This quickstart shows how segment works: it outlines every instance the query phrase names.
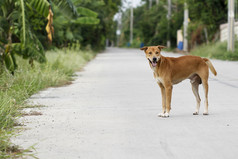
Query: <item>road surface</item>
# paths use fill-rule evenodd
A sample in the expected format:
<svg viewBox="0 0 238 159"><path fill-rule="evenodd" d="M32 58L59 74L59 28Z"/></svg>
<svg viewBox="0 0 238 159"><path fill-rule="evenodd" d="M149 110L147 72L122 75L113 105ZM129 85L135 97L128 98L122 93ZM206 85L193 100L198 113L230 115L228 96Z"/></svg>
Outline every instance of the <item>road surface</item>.
<svg viewBox="0 0 238 159"><path fill-rule="evenodd" d="M13 142L27 148L35 144L36 152L36 156L42 159L157 159L226 159L230 159L237 158L238 154L238 62L231 62L216 60L211 60L219 75L215 77L210 72L209 87L209 116L202 116L204 105L204 96L202 87L200 85L201 104L200 115L196 116L192 115L196 106L196 101L191 89L189 79L173 87L172 107L170 118L160 118L156 115L161 112L161 99L160 90L155 81L151 70L143 52L138 49L127 49L109 48L104 53L100 54L92 61L86 65L83 71L78 72L75 80L73 84L58 88L50 88L39 93L29 98L32 103L47 106L31 110L40 112L44 115L38 116L27 116L21 119L24 123L26 129ZM161 53L165 56L180 56L172 53Z"/></svg>

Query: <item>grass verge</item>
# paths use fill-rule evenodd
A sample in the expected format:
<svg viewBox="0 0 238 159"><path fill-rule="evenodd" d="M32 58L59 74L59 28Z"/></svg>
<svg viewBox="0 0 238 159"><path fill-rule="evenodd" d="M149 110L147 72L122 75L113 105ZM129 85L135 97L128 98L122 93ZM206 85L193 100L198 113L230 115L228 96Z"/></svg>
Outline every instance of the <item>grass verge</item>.
<svg viewBox="0 0 238 159"><path fill-rule="evenodd" d="M194 55L205 57L217 59L226 60L237 61L238 59L238 41L236 41L235 44L235 51L233 52L227 51L227 42L223 42L211 43L207 45L204 45L197 47L191 51L191 54Z"/></svg>
<svg viewBox="0 0 238 159"><path fill-rule="evenodd" d="M60 86L68 83L72 78L73 73L79 70L90 60L96 55L92 52L87 52L68 50L58 50L54 51L50 51L46 53L47 62L43 64L35 63L33 69L28 63L28 61L20 58L17 59L18 63L18 68L15 72L15 74L13 77L9 72L5 71L0 75L0 158L16 158L24 156L24 152L20 150L9 141L11 137L16 134L16 129L14 129L14 126L19 124L16 123L17 119L21 115L20 112L21 108L28 106L23 102L33 94L45 88L53 86Z"/></svg>

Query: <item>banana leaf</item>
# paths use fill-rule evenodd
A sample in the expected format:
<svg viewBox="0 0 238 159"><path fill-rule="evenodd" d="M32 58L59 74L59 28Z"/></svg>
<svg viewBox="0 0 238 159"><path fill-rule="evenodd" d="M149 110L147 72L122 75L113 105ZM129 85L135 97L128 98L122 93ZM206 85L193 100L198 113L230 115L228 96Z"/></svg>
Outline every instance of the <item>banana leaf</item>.
<svg viewBox="0 0 238 159"><path fill-rule="evenodd" d="M95 19L98 15L99 14L87 8L82 7L78 7L77 10L80 15L83 15L89 17L95 17Z"/></svg>
<svg viewBox="0 0 238 159"><path fill-rule="evenodd" d="M73 20L74 23L79 24L90 25L94 25L99 24L100 20L96 18L92 17L80 17L75 20Z"/></svg>

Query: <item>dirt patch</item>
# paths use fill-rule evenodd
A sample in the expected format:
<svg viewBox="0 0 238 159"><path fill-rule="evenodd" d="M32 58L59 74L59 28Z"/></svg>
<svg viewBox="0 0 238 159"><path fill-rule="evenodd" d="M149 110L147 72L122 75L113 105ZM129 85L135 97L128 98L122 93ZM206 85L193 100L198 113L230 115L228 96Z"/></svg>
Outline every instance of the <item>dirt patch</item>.
<svg viewBox="0 0 238 159"><path fill-rule="evenodd" d="M22 115L25 116L37 116L42 115L42 113L37 111L32 111L28 112L23 112Z"/></svg>

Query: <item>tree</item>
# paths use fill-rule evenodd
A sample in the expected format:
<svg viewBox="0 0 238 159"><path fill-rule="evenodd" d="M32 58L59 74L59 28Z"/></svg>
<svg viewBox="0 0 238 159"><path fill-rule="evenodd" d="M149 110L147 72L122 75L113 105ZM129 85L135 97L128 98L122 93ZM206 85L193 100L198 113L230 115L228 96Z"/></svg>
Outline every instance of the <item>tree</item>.
<svg viewBox="0 0 238 159"><path fill-rule="evenodd" d="M72 0L78 14L74 15L62 14L61 9L59 9L58 5L51 5L54 13L54 31L55 29L54 38L52 45L54 46L61 47L67 47L71 43L77 43L79 42L82 47L90 46L94 49L99 50L104 49L106 39L115 39L115 27L115 23L113 20L114 15L118 12L119 7L121 4L120 0L111 1L113 0L100 0L96 1L92 0ZM41 32L40 37L44 32L44 28L39 32ZM48 46L44 44L45 48ZM44 43L44 41L41 42Z"/></svg>
<svg viewBox="0 0 238 159"><path fill-rule="evenodd" d="M142 42L146 45L156 45L160 44L162 45L166 45L167 39L167 35L169 31L167 25L168 25L167 12L167 1L165 0L161 0L159 4L158 5L154 5L149 9L148 5L149 1L143 5L134 9L134 34L135 40L133 41L137 41L136 47L139 47L139 43ZM171 37L171 44L174 48L176 46L176 42L177 30L181 28L182 27L183 19L183 3L179 1L173 1L172 9L170 33ZM128 17L129 10L128 10L123 13L122 21L123 25L122 32L121 36L123 37L122 42L125 45L126 42L128 42L129 22L129 15Z"/></svg>
<svg viewBox="0 0 238 159"><path fill-rule="evenodd" d="M117 13L121 4L121 0L100 0L95 2L94 0L85 0L78 4L81 6L90 9L98 13L98 19L100 19L100 21L98 25L81 25L80 28L81 38L80 42L82 46L86 46L90 45L91 46L95 49L97 50L101 50L105 48L106 40L107 39L114 39L115 29L116 28L112 26L116 24L113 20L114 15Z"/></svg>
<svg viewBox="0 0 238 159"><path fill-rule="evenodd" d="M191 1L187 1L189 10L190 21L189 28L189 35L190 45L202 44L203 43L207 41L216 40L215 36L217 32L219 29L219 25L227 22L227 2L223 0L204 1L202 0L189 0ZM207 39L206 38L205 33L208 34Z"/></svg>
<svg viewBox="0 0 238 159"><path fill-rule="evenodd" d="M17 67L15 58L15 54L18 54L24 57L24 58L29 57L32 62L33 59L38 61L41 62L45 61L43 48L37 37L31 32L30 24L28 22L27 16L25 15L26 9L26 2L22 0L2 0L0 3L1 3L0 18L1 23L0 24L0 46L1 48L0 53L1 51L0 57L1 63L6 65L7 68L13 73L14 69Z"/></svg>
<svg viewBox="0 0 238 159"><path fill-rule="evenodd" d="M16 53L24 58L28 58L30 63L33 64L33 60L40 62L45 62L44 48L40 39L37 35L36 30L37 30L44 25L37 18L43 19L48 17L48 23L46 28L49 41L52 41L52 37L54 30L52 23L53 17L52 7L59 8L62 15L72 18L70 22L77 24L95 24L99 23L99 19L97 19L97 13L94 12L86 8L80 7L76 8L72 0L48 0L1 0L0 3L1 8L0 13L0 60L3 66L5 64L7 68L13 73L14 70L17 66L15 58ZM85 15L89 15L91 17L86 17ZM80 16L79 13L82 15L84 16Z"/></svg>

